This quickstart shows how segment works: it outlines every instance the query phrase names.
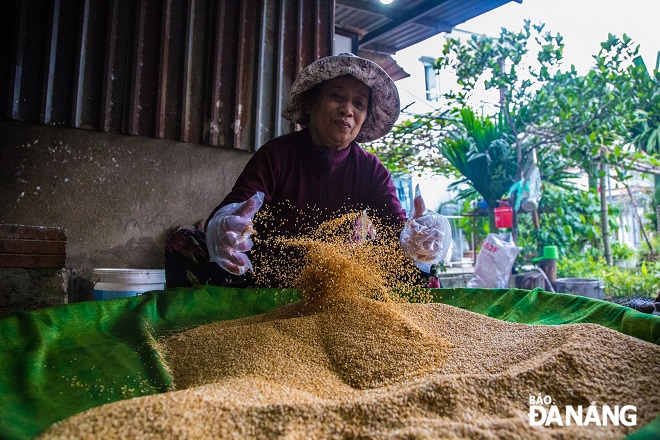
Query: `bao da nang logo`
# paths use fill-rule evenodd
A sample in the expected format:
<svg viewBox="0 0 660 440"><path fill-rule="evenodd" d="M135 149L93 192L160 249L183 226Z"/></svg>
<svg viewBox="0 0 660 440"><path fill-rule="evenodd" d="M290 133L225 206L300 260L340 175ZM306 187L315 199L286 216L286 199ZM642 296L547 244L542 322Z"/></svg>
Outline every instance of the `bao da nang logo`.
<svg viewBox="0 0 660 440"><path fill-rule="evenodd" d="M597 405L594 401L590 405L564 406L560 406L556 405L551 397L546 395L530 396L529 420L530 426L606 426L610 425L615 426L635 426L637 421L636 411L636 406L630 405L625 405L621 406L617 405L612 406L608 405Z"/></svg>

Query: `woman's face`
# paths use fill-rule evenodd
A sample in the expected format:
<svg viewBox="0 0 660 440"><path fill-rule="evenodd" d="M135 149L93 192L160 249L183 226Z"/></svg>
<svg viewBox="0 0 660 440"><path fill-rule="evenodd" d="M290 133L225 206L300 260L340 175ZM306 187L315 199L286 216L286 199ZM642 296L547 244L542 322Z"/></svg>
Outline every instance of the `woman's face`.
<svg viewBox="0 0 660 440"><path fill-rule="evenodd" d="M314 144L336 150L346 148L357 136L367 116L370 96L370 88L365 84L351 75L345 75L327 81L321 84L319 93L316 98L311 104L309 111L309 127Z"/></svg>

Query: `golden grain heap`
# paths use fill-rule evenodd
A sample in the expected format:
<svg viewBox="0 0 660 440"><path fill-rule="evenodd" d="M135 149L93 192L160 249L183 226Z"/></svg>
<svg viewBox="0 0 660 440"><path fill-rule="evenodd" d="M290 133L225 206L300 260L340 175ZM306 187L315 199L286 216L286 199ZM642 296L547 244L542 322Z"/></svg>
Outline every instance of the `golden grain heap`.
<svg viewBox="0 0 660 440"><path fill-rule="evenodd" d="M593 324L537 326L504 322L443 304L401 302L413 289L402 288L414 278L409 262L399 258L393 240L347 240L342 231L356 219L343 217L320 228L320 235L298 237L283 244L305 250L302 266L283 270L303 292L304 300L259 316L204 325L161 340L158 344L172 373L176 391L126 400L88 410L52 426L42 438L243 438L324 439L366 438L473 439L531 439L535 438L618 439L651 421L660 408L660 347ZM636 405L637 425L529 426L530 396L551 396L556 406Z"/></svg>

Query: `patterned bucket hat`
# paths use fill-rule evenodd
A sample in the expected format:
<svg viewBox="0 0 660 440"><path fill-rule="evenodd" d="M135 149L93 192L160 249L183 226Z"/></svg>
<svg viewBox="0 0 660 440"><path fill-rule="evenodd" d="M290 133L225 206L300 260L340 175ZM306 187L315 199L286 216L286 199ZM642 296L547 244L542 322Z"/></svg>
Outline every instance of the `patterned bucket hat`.
<svg viewBox="0 0 660 440"><path fill-rule="evenodd" d="M343 53L338 55L325 57L314 62L301 71L292 85L288 102L281 115L286 119L304 126L309 125L309 119L304 107L303 94L322 82L344 75L349 74L361 81L371 88L371 102L368 114L355 141L360 142L368 142L378 139L389 132L399 116L400 106L398 91L393 81L389 76L380 66L373 62L350 53Z"/></svg>

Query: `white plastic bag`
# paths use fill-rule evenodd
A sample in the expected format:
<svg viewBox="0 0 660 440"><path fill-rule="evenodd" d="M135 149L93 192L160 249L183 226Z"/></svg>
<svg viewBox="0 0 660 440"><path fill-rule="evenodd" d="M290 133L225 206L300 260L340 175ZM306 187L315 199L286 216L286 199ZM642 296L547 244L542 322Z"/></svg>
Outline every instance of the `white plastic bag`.
<svg viewBox="0 0 660 440"><path fill-rule="evenodd" d="M404 251L423 272L429 272L432 264L438 263L446 258L452 244L452 232L451 227L446 217L426 208L418 185L417 184L414 202L414 214L405 224L400 236L400 243Z"/></svg>
<svg viewBox="0 0 660 440"><path fill-rule="evenodd" d="M509 285L509 279L513 265L518 255L522 248L517 246L512 238L511 234L496 234L490 233L486 238L478 255L472 279L468 282L467 287L472 288L507 288Z"/></svg>
<svg viewBox="0 0 660 440"><path fill-rule="evenodd" d="M536 165L533 165L527 172L525 176L525 183L523 186L523 192L521 197L520 208L525 212L532 212L536 210L542 196L542 185L540 171Z"/></svg>

